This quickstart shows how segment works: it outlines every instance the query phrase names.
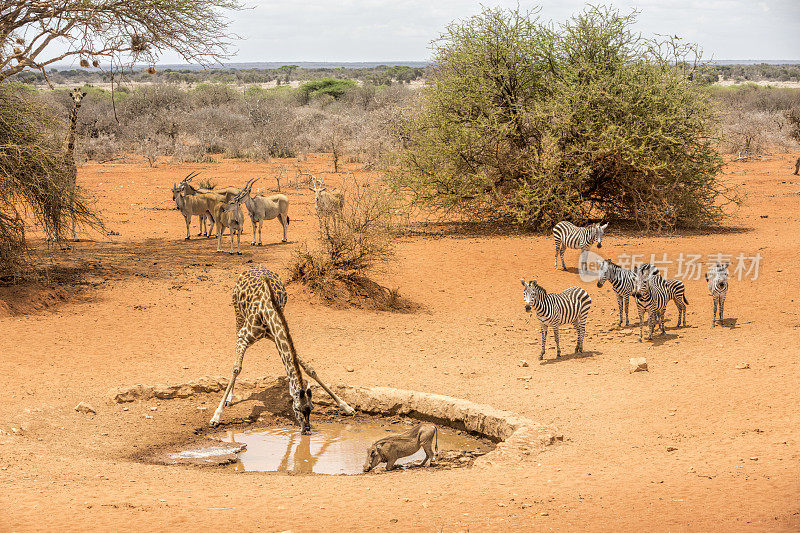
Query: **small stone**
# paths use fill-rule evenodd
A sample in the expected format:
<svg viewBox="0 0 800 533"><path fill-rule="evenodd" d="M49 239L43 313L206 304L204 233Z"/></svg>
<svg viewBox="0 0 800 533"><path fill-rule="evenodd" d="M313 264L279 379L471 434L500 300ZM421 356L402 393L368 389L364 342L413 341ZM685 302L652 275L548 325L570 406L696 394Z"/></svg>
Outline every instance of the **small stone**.
<svg viewBox="0 0 800 533"><path fill-rule="evenodd" d="M676 447L668 446L667 448L667 452L669 452L676 451L677 449Z"/></svg>
<svg viewBox="0 0 800 533"><path fill-rule="evenodd" d="M207 407L205 406L197 406L196 409L202 411L208 410L207 409Z"/></svg>
<svg viewBox="0 0 800 533"><path fill-rule="evenodd" d="M347 368L346 366L346 371L349 372L354 372L354 368L349 366Z"/></svg>
<svg viewBox="0 0 800 533"><path fill-rule="evenodd" d="M149 419L153 419L154 417L150 415L144 415L144 418Z"/></svg>
<svg viewBox="0 0 800 533"><path fill-rule="evenodd" d="M750 364L748 363L739 363L741 364L737 364L735 368L741 370L750 368Z"/></svg>
<svg viewBox="0 0 800 533"><path fill-rule="evenodd" d="M462 456L462 457L459 458L459 462L464 463L469 462L470 459L471 458Z"/></svg>
<svg viewBox="0 0 800 533"><path fill-rule="evenodd" d="M533 377L529 375L527 376L518 376L517 379L520 380L531 380L532 378Z"/></svg>
<svg viewBox="0 0 800 533"><path fill-rule="evenodd" d="M529 364L527 360L521 360L520 366L523 367L529 367Z"/></svg>
<svg viewBox="0 0 800 533"><path fill-rule="evenodd" d="M545 512L541 512L540 515L541 516L549 516L549 513Z"/></svg>
<svg viewBox="0 0 800 533"><path fill-rule="evenodd" d="M127 407L123 407L123 411L129 411L129 408Z"/></svg>
<svg viewBox="0 0 800 533"><path fill-rule="evenodd" d="M500 507L506 507L506 504L501 502L499 502L496 504Z"/></svg>
<svg viewBox="0 0 800 533"><path fill-rule="evenodd" d="M649 371L647 363L646 358L642 357L637 358L629 358L630 368L630 372L632 373L636 372Z"/></svg>
<svg viewBox="0 0 800 533"><path fill-rule="evenodd" d="M80 402L74 409L75 411L86 414L96 414L96 412L94 408L89 404L85 402Z"/></svg>
<svg viewBox="0 0 800 533"><path fill-rule="evenodd" d="M759 457L755 456L749 458L751 459L749 460L754 461L758 461L759 459Z"/></svg>
<svg viewBox="0 0 800 533"><path fill-rule="evenodd" d="M151 406L150 409L152 411L157 411L158 409L158 407L156 406Z"/></svg>

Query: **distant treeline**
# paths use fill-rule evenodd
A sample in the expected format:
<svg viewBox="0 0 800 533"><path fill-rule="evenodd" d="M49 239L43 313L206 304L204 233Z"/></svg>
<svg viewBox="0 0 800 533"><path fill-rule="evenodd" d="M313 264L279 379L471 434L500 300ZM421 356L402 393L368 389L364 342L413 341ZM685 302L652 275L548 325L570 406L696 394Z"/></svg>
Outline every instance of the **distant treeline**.
<svg viewBox="0 0 800 533"><path fill-rule="evenodd" d="M751 81L792 81L796 82L800 81L800 65L792 64L774 65L776 64L759 63L761 64L754 64L708 65L703 68L706 72L724 80L730 80L738 82ZM712 80L716 82L716 78Z"/></svg>
<svg viewBox="0 0 800 533"><path fill-rule="evenodd" d="M145 70L114 72L115 79L136 82L163 82L188 84L209 83L232 84L257 84L274 82L279 85L295 81L306 81L322 78L353 79L378 86L399 83L409 83L424 76L425 69L421 67L398 65L381 65L369 68L305 68L294 65L285 65L278 68L256 68L238 69L234 68L201 70L164 68L152 74ZM78 68L65 70L51 69L47 72L47 77L53 84L93 84L111 81L111 72L102 70L90 70ZM32 84L46 84L45 75L39 71L25 71L15 77L16 81Z"/></svg>

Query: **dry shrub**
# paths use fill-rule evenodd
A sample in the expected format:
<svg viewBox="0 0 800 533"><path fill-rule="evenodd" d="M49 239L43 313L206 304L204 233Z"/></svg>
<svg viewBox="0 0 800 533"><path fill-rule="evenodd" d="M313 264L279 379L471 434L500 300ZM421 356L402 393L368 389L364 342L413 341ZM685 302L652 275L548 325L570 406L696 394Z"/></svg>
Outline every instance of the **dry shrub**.
<svg viewBox="0 0 800 533"><path fill-rule="evenodd" d="M372 281L368 276L379 272L394 253L392 228L394 211L392 198L384 187L361 183L351 178L345 180L342 190L345 200L342 212L326 216L317 214L319 225L319 235L314 248L305 245L297 251L290 264L290 280L304 283L317 293L330 300L358 297L374 300L386 307L398 306L400 301L397 290L392 291Z"/></svg>
<svg viewBox="0 0 800 533"><path fill-rule="evenodd" d="M65 158L64 131L53 109L40 100L34 93L11 84L0 84L0 277L15 276L20 274L26 248L26 213L60 240L64 237L68 221L72 217L78 224L102 229L102 224L84 199L79 188L72 189L69 182L70 169Z"/></svg>

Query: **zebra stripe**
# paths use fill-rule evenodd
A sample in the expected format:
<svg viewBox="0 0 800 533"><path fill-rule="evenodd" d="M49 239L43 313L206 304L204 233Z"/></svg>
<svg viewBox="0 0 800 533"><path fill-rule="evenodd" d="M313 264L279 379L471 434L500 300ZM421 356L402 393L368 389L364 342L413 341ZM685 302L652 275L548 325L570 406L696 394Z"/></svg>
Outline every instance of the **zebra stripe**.
<svg viewBox="0 0 800 533"><path fill-rule="evenodd" d="M689 302L685 295L685 287L683 281L676 279L666 279L665 282L668 292L669 298L675 302L678 312L678 320L677 327L681 327L681 318L683 323L683 327L687 327L686 320L686 308Z"/></svg>
<svg viewBox="0 0 800 533"><path fill-rule="evenodd" d="M709 292L712 297L714 304L714 313L712 316L712 327L716 326L717 309L719 309L719 316L720 324L723 325L723 316L724 302L727 294L729 274L728 273L728 263L716 263L705 276L708 286Z"/></svg>
<svg viewBox="0 0 800 533"><path fill-rule="evenodd" d="M640 343L643 336L644 312L648 312L649 333L648 340L652 340L653 331L656 323L660 323L662 333L665 334L664 319L664 314L670 295L666 281L660 274L658 269L648 264L644 264L637 267L633 294L636 299L640 322Z"/></svg>
<svg viewBox="0 0 800 533"><path fill-rule="evenodd" d="M577 340L576 353L582 353L586 321L591 305L591 298L585 290L579 287L571 287L560 293L550 294L533 280L529 283L521 280L524 290L523 295L526 311L535 310L537 317L540 321L542 334L542 347L539 359L543 359L545 352L545 346L548 326L552 329L557 349L557 359L561 354L559 339L559 326L563 324L572 323L577 331Z"/></svg>
<svg viewBox="0 0 800 533"><path fill-rule="evenodd" d="M561 221L554 226L553 230L553 234L555 245L555 263L554 268L557 269L558 259L560 254L563 269L566 270L564 259L564 254L567 248L578 249L584 251L589 249L593 243L597 242L597 247L601 248L602 236L608 224L600 225L598 222L587 227L579 227L567 221Z"/></svg>
<svg viewBox="0 0 800 533"><path fill-rule="evenodd" d="M622 327L623 311L624 308L625 326L629 326L629 300L634 288L635 273L631 270L622 267L614 263L610 260L605 260L601 265L598 274L597 288L601 288L605 281L610 281L612 287L617 296L619 311L620 316L618 326Z"/></svg>

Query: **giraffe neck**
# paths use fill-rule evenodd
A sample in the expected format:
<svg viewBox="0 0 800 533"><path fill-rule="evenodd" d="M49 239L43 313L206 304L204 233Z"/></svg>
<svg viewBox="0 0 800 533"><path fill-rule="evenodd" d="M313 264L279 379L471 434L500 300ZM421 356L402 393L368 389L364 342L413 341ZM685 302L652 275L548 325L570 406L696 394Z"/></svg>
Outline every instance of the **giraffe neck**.
<svg viewBox="0 0 800 533"><path fill-rule="evenodd" d="M278 304L277 299L269 283L266 280L263 285L268 296L267 306L264 319L265 318L273 335L278 350L285 367L290 386L290 390L293 394L296 390L305 389L302 374L293 342L289 329L281 308Z"/></svg>
<svg viewBox="0 0 800 533"><path fill-rule="evenodd" d="M67 137L67 142L65 158L70 165L74 165L74 155L75 135L76 131L78 110L80 107L80 102L76 102L70 114L70 124Z"/></svg>

